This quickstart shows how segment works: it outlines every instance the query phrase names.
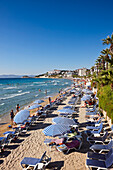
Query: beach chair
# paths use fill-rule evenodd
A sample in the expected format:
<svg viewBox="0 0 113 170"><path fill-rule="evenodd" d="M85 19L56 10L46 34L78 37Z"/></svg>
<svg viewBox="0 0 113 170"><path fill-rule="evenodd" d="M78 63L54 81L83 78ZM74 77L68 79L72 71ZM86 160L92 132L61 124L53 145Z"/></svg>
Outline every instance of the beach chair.
<svg viewBox="0 0 113 170"><path fill-rule="evenodd" d="M87 157L91 159L102 160L104 161L111 156L112 153L113 155L113 148L111 148L108 153L104 154L100 153L89 152L87 153Z"/></svg>
<svg viewBox="0 0 113 170"><path fill-rule="evenodd" d="M86 161L86 165L89 169L93 168L97 168L97 170L104 169L108 170L109 169L111 168L112 170L113 158L113 154L112 154L104 161L91 159L87 159Z"/></svg>
<svg viewBox="0 0 113 170"><path fill-rule="evenodd" d="M2 153L4 150L6 138L4 137L0 137L0 147Z"/></svg>
<svg viewBox="0 0 113 170"><path fill-rule="evenodd" d="M99 125L99 122L100 124L102 120L101 117L98 121L94 121L94 119L92 120L88 119L90 120L86 120L89 122L87 122L88 126L95 126Z"/></svg>
<svg viewBox="0 0 113 170"><path fill-rule="evenodd" d="M50 163L51 159L52 158L50 158L46 155L46 151L45 151L41 158L41 159L29 157L25 157L21 162L21 165L24 170L26 170L32 168L35 170L36 169L43 169Z"/></svg>
<svg viewBox="0 0 113 170"><path fill-rule="evenodd" d="M87 108L86 111L89 112L94 112L96 110L96 106L92 107L94 108Z"/></svg>
<svg viewBox="0 0 113 170"><path fill-rule="evenodd" d="M97 113L97 111L93 111L95 112L86 112L86 115L92 116L90 115L96 115Z"/></svg>
<svg viewBox="0 0 113 170"><path fill-rule="evenodd" d="M10 140L10 135L9 134L5 137L0 137L0 148L2 153L4 151L4 147L8 145L10 142L9 138Z"/></svg>
<svg viewBox="0 0 113 170"><path fill-rule="evenodd" d="M91 131L92 130L86 130L85 132L87 136L95 136L96 137L101 135L103 133L101 133L103 129L103 125L101 125L99 129L95 129Z"/></svg>
<svg viewBox="0 0 113 170"><path fill-rule="evenodd" d="M11 143L11 141L16 139L17 138L16 133L15 131L7 131L3 133L5 137L6 137L8 142Z"/></svg>
<svg viewBox="0 0 113 170"><path fill-rule="evenodd" d="M95 144L90 147L90 151L91 150L94 152L98 151L100 153L104 151L109 151L113 146L113 139L111 139L108 144L104 145L99 144Z"/></svg>
<svg viewBox="0 0 113 170"><path fill-rule="evenodd" d="M61 152L65 152L66 154L69 153L70 150L72 149L79 150L81 148L82 142L78 140L74 140L71 142L67 142L64 144L57 146L56 149Z"/></svg>
<svg viewBox="0 0 113 170"><path fill-rule="evenodd" d="M92 130L97 130L101 128L102 126L103 128L103 123L99 124L94 125L96 126L86 126L87 129Z"/></svg>
<svg viewBox="0 0 113 170"><path fill-rule="evenodd" d="M101 144L102 143L103 145L107 138L108 140L112 137L109 137L108 131L107 133L106 131L102 137L95 137L93 136L87 137L87 141L91 144L93 143L97 144L95 143L100 143Z"/></svg>

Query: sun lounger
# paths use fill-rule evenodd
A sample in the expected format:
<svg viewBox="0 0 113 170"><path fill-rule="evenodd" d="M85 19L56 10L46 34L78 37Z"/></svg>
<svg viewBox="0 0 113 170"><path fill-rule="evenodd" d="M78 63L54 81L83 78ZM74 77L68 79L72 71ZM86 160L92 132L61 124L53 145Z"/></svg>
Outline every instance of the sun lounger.
<svg viewBox="0 0 113 170"><path fill-rule="evenodd" d="M4 137L0 137L0 148L2 153L4 150L4 148L6 144L6 138Z"/></svg>
<svg viewBox="0 0 113 170"><path fill-rule="evenodd" d="M94 121L94 118L91 122L90 118L88 121L87 119L88 122L86 123L90 126L95 126L99 124L99 122L100 124L102 119L101 118L97 121Z"/></svg>
<svg viewBox="0 0 113 170"><path fill-rule="evenodd" d="M105 160L104 161L111 156L112 153L113 155L113 148L111 148L108 153L104 154L100 153L89 152L87 153L87 157L91 159L101 160Z"/></svg>
<svg viewBox="0 0 113 170"><path fill-rule="evenodd" d="M103 123L100 124L98 124L98 126L86 126L87 129L89 129L89 130L97 130L100 129L101 127L103 127ZM96 125L97 125L97 124Z"/></svg>
<svg viewBox="0 0 113 170"><path fill-rule="evenodd" d="M100 136L103 129L103 125L102 127L101 125L99 129L95 129L91 131L92 130L86 130L85 132L87 136L96 136L94 137Z"/></svg>
<svg viewBox="0 0 113 170"><path fill-rule="evenodd" d="M95 143L95 144L98 143L102 144L100 143L105 144L103 143L107 140L105 139L110 139L108 133L109 132L105 132L105 134L101 137L95 137L93 136L87 137L87 140L90 144Z"/></svg>
<svg viewBox="0 0 113 170"><path fill-rule="evenodd" d="M21 162L21 165L24 170L26 170L30 168L33 168L34 170L37 169L43 169L50 163L51 159L52 158L50 158L46 155L46 151L45 151L41 158L41 159L29 157L25 157Z"/></svg>
<svg viewBox="0 0 113 170"><path fill-rule="evenodd" d="M67 138L62 138L58 139L45 139L44 143L50 147L50 152L51 150L51 149L53 146L60 145L66 142L67 140Z"/></svg>
<svg viewBox="0 0 113 170"><path fill-rule="evenodd" d="M96 144L91 146L90 149L95 152L98 151L99 151L99 153L103 152L104 151L109 151L113 146L113 139L111 139L109 143L106 145Z"/></svg>
<svg viewBox="0 0 113 170"><path fill-rule="evenodd" d="M8 145L10 142L10 135L9 134L5 137L0 137L0 147L2 153L4 151L4 147Z"/></svg>
<svg viewBox="0 0 113 170"><path fill-rule="evenodd" d="M92 115L96 115L97 113L97 111L93 111L95 112L86 112L86 115L90 115L88 116Z"/></svg>
<svg viewBox="0 0 113 170"><path fill-rule="evenodd" d="M65 152L65 150L67 154L71 149L79 150L81 148L82 142L78 140L74 140L71 142L67 142L64 144L60 145L56 147L58 151L63 152Z"/></svg>
<svg viewBox="0 0 113 170"><path fill-rule="evenodd" d="M87 108L86 111L89 112L94 112L96 109L95 105L93 108Z"/></svg>
<svg viewBox="0 0 113 170"><path fill-rule="evenodd" d="M2 134L6 135L4 136L8 138L9 142L9 143L13 140L17 138L16 133L15 131L7 131Z"/></svg>
<svg viewBox="0 0 113 170"><path fill-rule="evenodd" d="M86 160L86 167L87 165L89 169L92 168L97 168L98 170L103 169L107 169L107 170L112 166L113 162L113 154L111 154L109 158L108 158L104 161L97 160L89 159Z"/></svg>

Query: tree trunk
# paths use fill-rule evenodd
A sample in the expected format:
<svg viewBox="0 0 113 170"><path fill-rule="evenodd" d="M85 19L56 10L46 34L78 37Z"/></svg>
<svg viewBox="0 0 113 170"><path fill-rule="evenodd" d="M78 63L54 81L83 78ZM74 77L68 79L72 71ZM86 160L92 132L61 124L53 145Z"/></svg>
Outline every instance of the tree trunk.
<svg viewBox="0 0 113 170"><path fill-rule="evenodd" d="M111 84L111 88L113 91L113 81Z"/></svg>
<svg viewBox="0 0 113 170"><path fill-rule="evenodd" d="M106 62L106 70L108 70L108 62Z"/></svg>
<svg viewBox="0 0 113 170"><path fill-rule="evenodd" d="M102 63L102 69L105 70L105 60L103 58Z"/></svg>

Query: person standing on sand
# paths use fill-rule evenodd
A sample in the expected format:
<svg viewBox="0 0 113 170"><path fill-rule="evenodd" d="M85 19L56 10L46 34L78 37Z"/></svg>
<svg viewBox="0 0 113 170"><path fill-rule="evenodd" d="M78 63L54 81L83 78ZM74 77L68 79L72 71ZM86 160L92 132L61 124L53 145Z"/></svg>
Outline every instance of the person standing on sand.
<svg viewBox="0 0 113 170"><path fill-rule="evenodd" d="M49 97L49 104L51 104L51 97Z"/></svg>
<svg viewBox="0 0 113 170"><path fill-rule="evenodd" d="M45 91L46 97L47 95L47 88Z"/></svg>
<svg viewBox="0 0 113 170"><path fill-rule="evenodd" d="M14 114L13 110L11 110L10 115L11 121L11 125L13 125L13 122Z"/></svg>
<svg viewBox="0 0 113 170"><path fill-rule="evenodd" d="M16 109L16 113L19 112L19 107L20 109L19 104L17 104Z"/></svg>

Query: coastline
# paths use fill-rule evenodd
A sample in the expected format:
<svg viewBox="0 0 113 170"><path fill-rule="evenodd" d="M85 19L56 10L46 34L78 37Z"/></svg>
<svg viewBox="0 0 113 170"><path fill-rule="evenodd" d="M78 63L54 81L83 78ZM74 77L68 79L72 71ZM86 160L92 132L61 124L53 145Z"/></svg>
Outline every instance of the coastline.
<svg viewBox="0 0 113 170"><path fill-rule="evenodd" d="M10 124L10 112L9 114L8 113L4 114L4 115L0 117L0 136L5 136L2 134L6 131L10 129L8 127ZM41 104L43 107L49 103L48 100L49 99L46 99L42 98L42 100L46 101ZM57 92L56 95L55 93L53 97L52 95L52 100L53 100L59 96L59 95ZM30 116L32 116L36 111L36 109L30 111ZM27 105L24 106L20 109L20 110L24 109L26 106ZM34 101L32 101L32 102L28 104L29 105L33 104ZM11 127L10 131L12 129Z"/></svg>
<svg viewBox="0 0 113 170"><path fill-rule="evenodd" d="M71 169L72 170L86 170L85 162L87 157L87 153L88 143L85 139L85 137L83 137L83 145L80 151L75 151L65 155L61 152L55 151L57 150L53 147L50 152L50 148L46 145L45 146L44 142L46 138L51 138L44 135L44 133L42 132L44 128L51 124L52 124L52 118L59 114L59 113L56 111L63 108L65 104L66 105L67 105L72 96L69 96L62 104L57 107L57 110L55 109L46 119L40 122L40 121L34 126L31 127L31 130L27 131L27 137L19 137L20 143L16 142L11 144L11 146L6 152L11 151L11 153L9 153L7 157L1 158L1 162L2 160L3 162L0 166L1 170L8 169L12 170L17 169L22 169L20 163L23 159L25 157L29 157L40 158L45 151L46 151L48 156L52 158L51 165L52 167L52 164L55 170L57 166L57 169L67 170ZM87 108L81 108L81 102L76 105L78 109L78 116L79 114L78 121L81 123L85 122L85 109ZM13 148L13 144L14 145L18 146L14 149L10 149ZM84 131L82 128L81 131Z"/></svg>
<svg viewBox="0 0 113 170"><path fill-rule="evenodd" d="M9 127L8 127L10 124L10 111L5 113L1 115L0 116L0 136L4 136L3 133L8 130L9 130ZM47 94L53 97L51 97L53 101L56 97L60 96L59 95L58 90L57 92L49 94ZM20 106L20 110L26 109L24 108L32 104L33 104L33 103L36 99L33 100L29 103L28 104L24 104L21 108L21 104ZM40 97L39 99L42 99L46 102L44 102L40 105L44 106L48 104L48 99L45 99L43 96L42 98ZM36 109L32 110L34 111L30 111L30 115L32 115L35 111L36 113ZM62 79L60 78L47 78L48 79ZM27 78L16 78L19 79L29 79ZM37 78L32 78L32 79L36 79ZM41 78L42 79L46 79L45 78ZM67 80L69 80L68 77ZM11 127L10 130L12 130ZM16 79L15 77L14 79ZM37 79L41 79L39 78ZM72 80L71 81L72 83ZM14 111L15 113L15 110Z"/></svg>

